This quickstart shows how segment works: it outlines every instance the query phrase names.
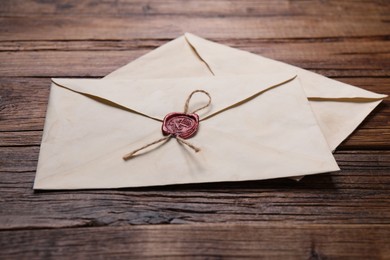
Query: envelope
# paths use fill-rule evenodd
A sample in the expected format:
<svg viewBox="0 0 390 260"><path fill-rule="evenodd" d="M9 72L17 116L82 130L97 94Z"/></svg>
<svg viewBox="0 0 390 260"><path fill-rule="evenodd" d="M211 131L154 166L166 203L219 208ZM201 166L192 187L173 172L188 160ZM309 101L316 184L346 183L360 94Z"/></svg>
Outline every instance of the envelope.
<svg viewBox="0 0 390 260"><path fill-rule="evenodd" d="M387 96L375 93L330 79L320 75L282 62L277 61L210 41L204 39L188 33L164 45L106 76L103 80L113 78L119 79L138 78L160 78L213 76L256 74L260 75L272 73L286 72L297 73L318 123L332 151L336 149L339 144L348 137L376 106Z"/></svg>
<svg viewBox="0 0 390 260"><path fill-rule="evenodd" d="M163 79L129 79L125 80L109 79L102 80L92 79L53 79L34 189L83 189L133 187L188 183L254 180L304 175L340 170L319 127L298 79L295 73L281 73L258 76L227 76ZM161 138L161 123L165 116L172 112L182 112L184 104L189 94L196 89L201 89L209 93L212 99L211 106L199 112L200 126L195 136L188 140L200 148L200 152L196 153L173 138L166 142L146 150L130 160L124 161L122 156L134 149ZM204 96L198 95L191 99L190 110L196 109L207 101Z"/></svg>
<svg viewBox="0 0 390 260"><path fill-rule="evenodd" d="M331 153L386 96L378 94L335 81L296 67L209 41L187 33L115 71L102 79L53 79L35 182L34 189L86 189L132 187L188 183L253 180L297 176L339 170ZM123 155L161 137L161 121L169 112L181 112L184 101L193 90L201 88L208 91L212 98L211 107L199 113L201 119L199 131L190 141L202 149L196 154L175 139L149 148L127 162L122 159ZM194 106L205 101L199 96L194 101Z"/></svg>

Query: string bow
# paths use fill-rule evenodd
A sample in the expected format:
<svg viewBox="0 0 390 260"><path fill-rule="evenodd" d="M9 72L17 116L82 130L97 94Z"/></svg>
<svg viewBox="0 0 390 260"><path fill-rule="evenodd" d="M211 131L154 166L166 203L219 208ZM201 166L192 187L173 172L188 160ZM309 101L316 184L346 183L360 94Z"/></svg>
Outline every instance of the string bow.
<svg viewBox="0 0 390 260"><path fill-rule="evenodd" d="M200 152L200 149L189 142L184 139L186 139L193 136L196 132L198 128L199 122L199 116L195 113L206 108L211 105L211 97L209 93L203 90L194 90L188 97L185 103L183 113L171 113L167 115L164 119L163 126L163 134L167 136L147 144L123 156L123 160L128 160L134 157L138 152L143 150L149 147L162 142L168 142L172 138L174 138L180 143L187 146L196 152ZM196 109L188 114L189 104L192 96L197 93L201 93L206 94L209 100L206 105ZM183 131L183 125L187 132ZM192 131L189 134L188 131Z"/></svg>

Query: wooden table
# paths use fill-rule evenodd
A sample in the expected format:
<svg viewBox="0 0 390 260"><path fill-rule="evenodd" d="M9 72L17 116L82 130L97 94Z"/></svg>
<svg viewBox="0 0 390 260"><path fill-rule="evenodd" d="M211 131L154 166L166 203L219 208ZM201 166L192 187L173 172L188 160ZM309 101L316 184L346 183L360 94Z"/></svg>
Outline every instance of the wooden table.
<svg viewBox="0 0 390 260"><path fill-rule="evenodd" d="M390 100L385 100L337 150L335 156L342 169L338 172L307 177L300 182L284 179L252 182L184 185L154 188L81 191L36 192L32 190L49 93L50 77L102 77L117 68L188 31L217 42L244 49L308 69L341 81L380 93L390 94L390 25L390 1L363 0L359 1L259 1L251 0L233 1L213 0L121 1L111 0L101 1L89 0L47 1L1 0L0 8L0 258L11 259L142 257L193 258L233 258L260 257L279 259L390 259Z"/></svg>

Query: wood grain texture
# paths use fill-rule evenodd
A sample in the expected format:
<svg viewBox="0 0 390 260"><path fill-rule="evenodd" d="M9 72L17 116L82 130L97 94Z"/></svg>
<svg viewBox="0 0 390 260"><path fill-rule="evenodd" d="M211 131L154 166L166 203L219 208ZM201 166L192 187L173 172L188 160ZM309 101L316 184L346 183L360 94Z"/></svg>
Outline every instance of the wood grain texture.
<svg viewBox="0 0 390 260"><path fill-rule="evenodd" d="M3 0L0 4L0 249L0 259L118 258L211 259L229 258L304 259L390 259L390 102L387 98L336 151L335 157L342 170L338 172L309 176L298 182L287 179L225 183L195 184L129 189L33 192L32 188L36 169L50 86L50 77L83 77L98 78L188 31L217 42L292 64L374 92L390 95L390 14L390 2L385 0L316 1L296 0L261 1L249 0L232 1L222 0L209 1L203 0L132 1L112 0Z"/></svg>
<svg viewBox="0 0 390 260"><path fill-rule="evenodd" d="M12 41L0 42L0 59L4 62L0 63L0 75L8 77L12 76L57 77L88 76L101 77L121 66L141 56L168 41L130 40L132 41L99 41L95 42L85 41L62 41L18 42ZM342 76L376 76L388 76L390 65L390 43L382 38L374 38L369 40L354 39L350 40L338 39L331 41L317 41L311 42L287 40L279 41L245 40L226 40L218 42L251 52L317 72L324 75L333 77Z"/></svg>
<svg viewBox="0 0 390 260"><path fill-rule="evenodd" d="M128 1L106 0L98 4L95 0L86 0L81 2L76 0L62 0L46 1L22 0L3 0L0 14L6 16L35 15L40 14L44 15L65 14L70 16L91 15L108 15L112 16L125 15L181 15L204 16L219 16L223 17L228 16L259 16L264 15L273 16L278 15L282 16L303 15L353 16L381 16L386 17L389 3L385 0L355 0L339 1L335 0L319 1L313 1L297 0L293 1L283 0L265 0L261 1L253 0L215 0L211 2L206 0L189 0L185 1L175 0L168 0L164 1L154 0L145 1L139 0Z"/></svg>
<svg viewBox="0 0 390 260"><path fill-rule="evenodd" d="M0 233L0 245L3 254L17 258L40 259L45 258L62 259L75 258L80 259L133 258L196 259L242 259L246 258L257 259L261 258L270 259L386 259L390 252L390 247L387 239L390 235L389 225L319 225L307 224L299 225L271 224L251 225L226 224L224 225L164 225L129 227L89 228L45 230L25 230Z"/></svg>
<svg viewBox="0 0 390 260"><path fill-rule="evenodd" d="M390 32L387 25L386 21L378 17L363 19L345 16L338 19L334 17L323 18L316 16L289 16L277 17L271 16L249 17L244 20L240 17L231 17L227 19L223 17L194 17L190 19L185 16L152 16L141 19L137 17L87 17L81 16L77 18L77 22L73 17L59 14L54 16L5 17L0 18L0 41L7 40L86 40L90 39L103 40L113 40L139 38L160 39L173 38L186 32L191 32L203 37L228 38L235 34L237 38L247 38L251 39L262 38L320 38L339 37L346 34L350 37L373 36L387 36Z"/></svg>
<svg viewBox="0 0 390 260"><path fill-rule="evenodd" d="M299 182L286 179L229 183L217 183L129 189L103 190L33 192L32 186L36 168L38 147L32 147L15 147L0 151L0 165L2 165L0 189L7 192L3 194L0 203L0 229L47 228L141 224L244 222L323 223L344 224L368 223L387 224L390 218L390 197L388 196L390 187L390 151L341 151L334 154L342 170L334 173L308 176Z"/></svg>

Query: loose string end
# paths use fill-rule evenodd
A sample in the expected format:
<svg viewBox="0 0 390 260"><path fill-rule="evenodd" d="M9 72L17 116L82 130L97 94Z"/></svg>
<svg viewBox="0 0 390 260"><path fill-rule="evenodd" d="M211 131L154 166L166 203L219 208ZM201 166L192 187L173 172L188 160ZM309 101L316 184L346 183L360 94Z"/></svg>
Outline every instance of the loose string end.
<svg viewBox="0 0 390 260"><path fill-rule="evenodd" d="M129 153L125 155L121 158L124 158L122 159L126 161L132 158L133 157L134 157L135 152L130 152L132 153Z"/></svg>
<svg viewBox="0 0 390 260"><path fill-rule="evenodd" d="M186 145L190 148L192 149L197 153L201 151L202 150L189 142L177 136L176 137L177 141L181 143L182 144Z"/></svg>
<svg viewBox="0 0 390 260"><path fill-rule="evenodd" d="M150 146L157 144L161 142L169 140L172 136L173 135L169 135L167 136L155 141L148 144L125 155L121 158L126 161L134 157L136 153L149 147Z"/></svg>

